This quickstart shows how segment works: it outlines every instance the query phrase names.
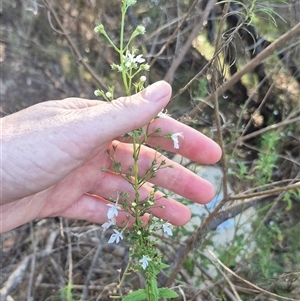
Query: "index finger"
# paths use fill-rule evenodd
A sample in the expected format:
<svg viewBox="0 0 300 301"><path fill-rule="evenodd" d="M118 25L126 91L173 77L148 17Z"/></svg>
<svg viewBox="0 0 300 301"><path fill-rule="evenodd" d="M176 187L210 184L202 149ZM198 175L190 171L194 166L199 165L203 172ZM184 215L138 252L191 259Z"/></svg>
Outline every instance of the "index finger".
<svg viewBox="0 0 300 301"><path fill-rule="evenodd" d="M164 150L177 153L196 162L207 164L213 164L217 162L221 157L222 152L220 146L215 142L206 136L194 129L170 117L166 116L165 117L156 119L150 124L149 129L149 134L154 133L157 129L161 129L160 130L159 134L153 136L147 139L147 144L153 147L159 147ZM182 134L183 138L179 136L178 139L179 149L174 148L174 142L170 139L160 136L165 136L169 134L173 134L178 133Z"/></svg>

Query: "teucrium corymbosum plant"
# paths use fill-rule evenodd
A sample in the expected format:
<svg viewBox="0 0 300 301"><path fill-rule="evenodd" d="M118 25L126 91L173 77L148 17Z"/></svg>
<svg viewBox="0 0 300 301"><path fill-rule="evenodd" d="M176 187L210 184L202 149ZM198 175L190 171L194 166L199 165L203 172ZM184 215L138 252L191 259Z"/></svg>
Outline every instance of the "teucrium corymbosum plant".
<svg viewBox="0 0 300 301"><path fill-rule="evenodd" d="M122 228L118 229L114 228L113 233L110 237L108 243L118 243L125 238L130 250L130 258L127 267L120 280L119 291L119 296L110 296L113 298L122 298L123 301L140 301L138 300L156 301L160 299L170 299L179 296L175 292L168 288L158 288L157 281L157 276L160 271L168 266L162 262L162 257L158 252L155 246L156 241L151 234L160 230L166 234L172 236L172 231L169 224L151 216L145 225L140 218L153 208L157 207L156 203L155 194L158 190L155 186L146 198L141 199L140 190L150 179L154 177L158 170L164 168L172 168L168 165L158 151L151 165L143 176L139 176L139 168L138 161L142 147L147 141L149 137L158 136L162 136L160 127L150 133L150 123L143 128L139 128L125 135L131 139L133 148L133 164L126 173L122 170L122 165L116 160L117 144L107 151L113 163L113 172L124 178L132 186L135 196L131 198L127 191L116 191L116 195L111 197L111 204L108 204L107 222L102 225L105 230L112 226L116 226L116 219L120 211L126 211L127 220L123 221ZM108 41L119 56L119 62L111 65L112 71L120 72L126 96L139 92L144 89L144 85L146 81L146 76L142 73L149 70L149 66L138 50L131 47L131 43L137 35L145 34L145 28L141 25L137 26L128 41L124 41L125 17L128 8L137 2L133 0L122 0L120 37L119 44L117 46L109 36L102 24L95 27L95 33L102 35ZM132 292L123 297L122 285L126 276L129 272L138 270L143 273L146 279L145 287ZM109 86L107 91L99 90L95 90L95 95L102 97L108 101L114 100L114 86ZM180 145L179 140L183 138L182 133L170 133L164 137L174 140L174 148L178 149ZM163 118L165 115L161 113L155 118ZM164 210L163 206L159 206L161 210ZM133 216L134 221L129 223Z"/></svg>

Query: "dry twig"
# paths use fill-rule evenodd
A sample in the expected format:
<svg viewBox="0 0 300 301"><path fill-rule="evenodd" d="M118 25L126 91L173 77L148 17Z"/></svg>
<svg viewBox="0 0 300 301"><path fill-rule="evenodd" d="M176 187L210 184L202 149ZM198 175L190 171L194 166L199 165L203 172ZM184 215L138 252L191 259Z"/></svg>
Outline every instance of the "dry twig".
<svg viewBox="0 0 300 301"><path fill-rule="evenodd" d="M98 85L104 89L106 89L106 86L101 79L97 76L95 72L90 65L85 62L80 52L68 33L67 32L61 22L57 14L53 8L49 3L47 0L43 0L46 6L49 10L55 22L59 28L60 29L60 33L64 36L72 52L76 59L89 73Z"/></svg>
<svg viewBox="0 0 300 301"><path fill-rule="evenodd" d="M216 261L219 264L228 272L235 277L251 287L259 291L264 294L277 298L288 301L299 301L299 300L291 298L278 295L265 290L259 287L243 278L238 275L229 268L219 260L216 256L212 251L208 249L208 251L211 255Z"/></svg>
<svg viewBox="0 0 300 301"><path fill-rule="evenodd" d="M231 77L212 94L205 98L205 102L210 102L216 97L222 94L240 80L242 76L253 70L256 67L265 59L272 54L276 50L281 47L289 41L295 37L300 36L300 22L297 25L281 36L267 47L255 57L248 62L241 70L237 72ZM194 118L197 114L199 110L199 104L189 112L188 115L189 117Z"/></svg>

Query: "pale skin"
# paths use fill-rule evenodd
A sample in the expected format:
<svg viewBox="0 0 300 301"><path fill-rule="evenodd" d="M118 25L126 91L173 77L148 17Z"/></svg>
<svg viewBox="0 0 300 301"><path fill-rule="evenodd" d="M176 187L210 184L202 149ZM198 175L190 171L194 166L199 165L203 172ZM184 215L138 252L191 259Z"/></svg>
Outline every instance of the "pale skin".
<svg viewBox="0 0 300 301"><path fill-rule="evenodd" d="M167 104L171 96L171 87L166 83L161 81L150 86L139 94L117 99L110 103L99 101L76 98L70 98L59 101L49 101L38 104L1 119L2 133L1 137L2 153L1 171L0 232L6 232L33 220L57 216L88 221L101 224L107 221L108 201L110 197L116 198L118 192L127 192L133 197L133 190L131 185L113 171L112 162L107 152L113 145L117 145L116 158L121 164L123 173L129 172L132 162L132 144L122 142L122 135L148 124ZM174 133L178 132L183 134L184 138L179 137L179 149L174 149L173 141L166 138L156 137L149 139L148 144L153 147L159 146L166 151L176 152L196 162L207 164L212 164L218 161L221 155L220 147L210 139L193 129L171 118L171 117L154 119L150 127L150 132L158 128L162 129L162 134ZM208 203L214 196L214 190L211 184L183 167L161 156L160 160L165 159L168 165L172 164L173 168L160 169L150 182L200 204ZM190 209L171 198L164 198L162 193L158 192L156 196L156 207L149 212L175 225L183 225L188 222L191 216ZM139 159L139 175L143 175L157 154L153 148L144 146ZM140 191L140 198L145 200L151 189L151 185L145 185ZM120 226L126 214L121 212L116 220ZM149 214L142 218L147 221Z"/></svg>

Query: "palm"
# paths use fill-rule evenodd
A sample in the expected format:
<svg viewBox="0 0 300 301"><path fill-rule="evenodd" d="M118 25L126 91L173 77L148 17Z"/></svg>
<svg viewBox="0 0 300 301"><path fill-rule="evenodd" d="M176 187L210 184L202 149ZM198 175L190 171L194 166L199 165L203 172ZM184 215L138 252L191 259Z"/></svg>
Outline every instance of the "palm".
<svg viewBox="0 0 300 301"><path fill-rule="evenodd" d="M3 216L8 216L8 223L12 223L18 226L18 220L22 221L24 217L22 212L27 212L26 219L30 220L38 218L42 218L50 216L68 216L68 210L71 210L86 193L94 194L95 187L99 188L99 185L105 175L101 170L103 168L107 168L111 162L106 151L108 145L98 149L97 152L82 162L82 163L79 167L72 171L65 177L63 179L59 179L55 184L37 193L26 197L11 203L6 204L2 206L2 210ZM32 171L38 176L40 171L38 170ZM86 214L88 213L89 208L87 203Z"/></svg>
<svg viewBox="0 0 300 301"><path fill-rule="evenodd" d="M41 201L41 195L39 195L39 201L44 204L37 213L37 218L41 218L49 216L62 216L83 196L88 193L104 198L106 196L101 196L101 184L106 175L102 170L103 168L107 169L110 164L110 159L106 151L107 147L98 149L96 154L86 159L81 166L74 170L63 179L53 186L43 191L42 202Z"/></svg>

